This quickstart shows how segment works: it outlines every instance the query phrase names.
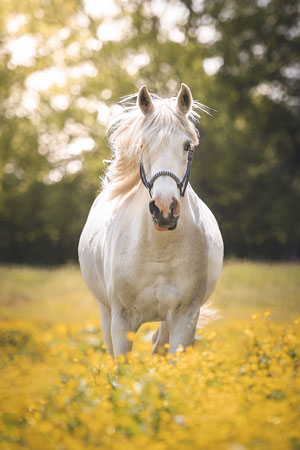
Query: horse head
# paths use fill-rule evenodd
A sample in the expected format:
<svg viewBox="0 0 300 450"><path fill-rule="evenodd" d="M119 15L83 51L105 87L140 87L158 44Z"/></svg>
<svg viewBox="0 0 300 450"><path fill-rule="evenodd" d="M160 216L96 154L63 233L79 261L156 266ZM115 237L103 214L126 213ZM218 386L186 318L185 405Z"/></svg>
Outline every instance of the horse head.
<svg viewBox="0 0 300 450"><path fill-rule="evenodd" d="M198 138L193 127L188 119L193 103L191 91L187 85L182 84L175 102L165 101L159 102L153 101L145 85L140 88L137 99L137 104L144 116L144 121L142 129L142 159L140 163L140 175L143 183L149 191L151 198L149 205L149 209L155 229L159 231L172 230L176 228L181 211L181 200L187 188L194 145L198 144Z"/></svg>

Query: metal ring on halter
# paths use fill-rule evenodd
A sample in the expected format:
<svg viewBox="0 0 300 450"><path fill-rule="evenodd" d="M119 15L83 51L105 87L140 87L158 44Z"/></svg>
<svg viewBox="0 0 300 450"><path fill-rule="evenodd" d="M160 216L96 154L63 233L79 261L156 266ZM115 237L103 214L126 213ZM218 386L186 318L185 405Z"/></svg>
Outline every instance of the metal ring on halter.
<svg viewBox="0 0 300 450"><path fill-rule="evenodd" d="M187 187L191 169L191 165L193 154L193 149L191 146L188 152L188 159L186 171L184 176L181 181L176 175L169 171L160 171L153 175L149 182L146 175L142 160L141 159L140 166L140 176L141 180L144 185L148 190L151 198L152 196L152 190L154 182L161 176L169 176L174 179L180 191L181 198L182 196L183 198Z"/></svg>

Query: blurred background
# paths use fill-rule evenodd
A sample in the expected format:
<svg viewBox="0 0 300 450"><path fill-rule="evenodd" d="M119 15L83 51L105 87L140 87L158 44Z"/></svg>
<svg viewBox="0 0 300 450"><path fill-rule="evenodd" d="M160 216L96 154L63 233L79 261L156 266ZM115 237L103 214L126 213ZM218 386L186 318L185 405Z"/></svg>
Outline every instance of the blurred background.
<svg viewBox="0 0 300 450"><path fill-rule="evenodd" d="M121 111L118 103L123 96L136 92L142 84L147 84L149 90L163 96L176 95L182 81L189 85L195 99L215 109L212 118L203 114L199 126L201 137L192 168L191 182L195 190L217 217L225 243L225 255L260 260L297 260L300 255L300 173L300 8L298 0L213 0L175 1L114 0L1 0L0 7L0 262L54 265L76 261L78 240L92 202L99 190L104 167L102 160L109 157L110 152L105 135L109 121Z"/></svg>

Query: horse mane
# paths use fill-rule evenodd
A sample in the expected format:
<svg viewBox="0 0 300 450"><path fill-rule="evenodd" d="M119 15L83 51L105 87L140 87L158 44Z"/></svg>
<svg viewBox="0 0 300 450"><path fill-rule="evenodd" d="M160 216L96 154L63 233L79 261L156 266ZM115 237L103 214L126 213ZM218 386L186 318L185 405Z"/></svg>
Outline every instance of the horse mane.
<svg viewBox="0 0 300 450"><path fill-rule="evenodd" d="M128 194L135 191L139 184L140 179L139 166L142 156L145 151L155 151L159 152L166 144L169 136L177 129L184 131L196 146L199 141L199 134L195 124L199 120L200 116L197 111L199 109L209 114L211 109L194 100L188 117L176 111L176 97L161 99L158 95L150 94L154 107L152 111L145 116L136 104L137 94L125 97L121 103L123 108L122 112L111 125L108 130L109 142L112 152L112 159L104 162L109 163L102 181L102 192L105 192L110 200L122 198Z"/></svg>

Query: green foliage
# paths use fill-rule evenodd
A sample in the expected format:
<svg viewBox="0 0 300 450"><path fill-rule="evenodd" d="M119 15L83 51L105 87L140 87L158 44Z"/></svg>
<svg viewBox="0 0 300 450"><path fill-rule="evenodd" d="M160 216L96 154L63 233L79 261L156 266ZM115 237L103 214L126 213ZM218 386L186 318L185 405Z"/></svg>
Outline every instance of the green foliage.
<svg viewBox="0 0 300 450"><path fill-rule="evenodd" d="M102 160L110 155L105 139L108 114L118 111L107 109L125 95L135 92L142 83L147 83L151 91L163 95L175 94L182 80L189 85L195 98L217 110L213 118L203 116L200 124L201 142L192 169L192 183L198 193L217 216L225 242L226 254L243 257L292 259L299 256L299 206L300 194L299 171L299 98L300 82L298 52L300 43L298 2L294 0L252 0L248 2L237 0L160 2L142 1L117 0L114 16L110 19L109 12L96 14L88 8L88 2L73 0L22 1L6 0L0 4L0 256L1 261L53 264L76 259L78 238L91 204L99 189L99 177L104 171ZM103 27L113 30L116 22L120 40L110 40ZM23 53L15 52L22 39ZM177 15L170 25L175 10ZM219 65L208 66L212 61Z"/></svg>

